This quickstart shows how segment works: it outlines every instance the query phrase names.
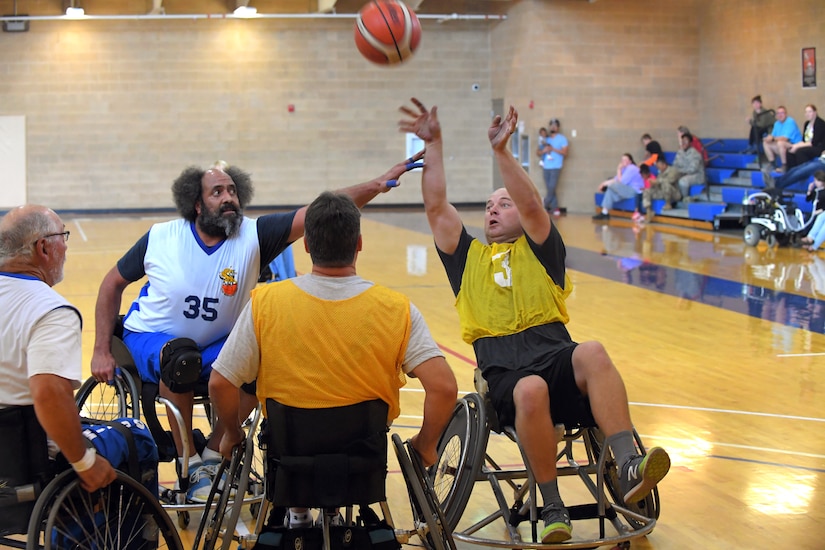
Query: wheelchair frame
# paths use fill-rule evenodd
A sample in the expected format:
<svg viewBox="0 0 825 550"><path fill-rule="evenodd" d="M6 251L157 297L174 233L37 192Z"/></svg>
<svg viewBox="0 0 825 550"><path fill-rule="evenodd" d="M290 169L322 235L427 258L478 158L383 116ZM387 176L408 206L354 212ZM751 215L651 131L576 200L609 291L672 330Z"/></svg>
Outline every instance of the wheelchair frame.
<svg viewBox="0 0 825 550"><path fill-rule="evenodd" d="M557 428L558 441L564 444L556 460L566 460L567 466L558 466L558 476L575 476L580 477L595 503L567 506L572 520L596 519L599 526L599 538L583 539L575 538L564 543L550 544L537 541L539 514L536 483L522 448L518 447L525 467L505 469L498 465L486 450L491 426L497 426L497 417L479 393L471 393L460 399L438 445L439 460L428 472L447 521L455 539L467 543L506 548L591 548L611 544L619 548L629 548L630 540L649 534L655 526L659 513L659 500L657 488L639 503L628 505L622 503L615 461L605 443L604 437L596 427ZM477 482L488 481L499 509L466 528L456 529ZM498 520L503 520L507 531L507 540L492 539L480 535L479 531ZM532 540L523 540L517 526L523 519L531 522ZM580 440L584 444L586 460L581 463L574 458L573 443ZM514 428L506 428L501 431L518 445L518 440ZM513 491L512 505L506 498L502 482ZM635 441L640 453L646 453L638 434L634 430ZM609 522L616 534L607 535L605 527Z"/></svg>
<svg viewBox="0 0 825 550"><path fill-rule="evenodd" d="M186 501L189 477L179 474L188 470L188 464L196 443L191 441L180 410L172 403L163 397L155 396L151 404L145 398L145 386L141 381L132 356L123 341L116 334L112 340L112 352L118 366L112 384L101 384L93 376L86 380L76 394L76 402L82 416L104 420L112 420L119 417L129 417L140 418L141 410L153 437L158 438L158 432L165 431L159 420L155 408L156 404L166 405L179 429L183 446L183 462L180 471L176 470L179 480L179 489L163 488L160 496L163 508L177 513L178 526L182 529L187 528L191 520L190 512L203 510L204 503ZM194 406L200 405L204 408L211 427L213 420L209 398L195 393ZM247 504L253 505L261 499L257 497L243 500Z"/></svg>
<svg viewBox="0 0 825 550"><path fill-rule="evenodd" d="M385 521L394 530L396 541L400 544L408 544L416 536L427 550L455 550L455 544L424 467L409 442L402 442L398 434L392 434L391 440L405 481L411 506L414 526L407 529L396 527L386 500L376 503ZM236 532L242 502L237 499L233 502L228 496L230 491L225 486L222 490L215 484L210 495L192 549L212 550L218 548L228 550L234 542L237 549L252 549L257 542L258 534L262 531L266 517L273 505L265 496L262 500L253 534L243 535ZM254 460L255 446L260 431L253 428L260 421L260 410L258 410L245 440L234 452L231 462L224 460L218 472L218 476L226 472L227 486L241 494L245 489ZM325 550L330 549L330 516L322 512ZM345 525L353 525L353 505L343 507ZM264 464L266 469L266 452L263 448ZM203 546L199 545L203 536Z"/></svg>

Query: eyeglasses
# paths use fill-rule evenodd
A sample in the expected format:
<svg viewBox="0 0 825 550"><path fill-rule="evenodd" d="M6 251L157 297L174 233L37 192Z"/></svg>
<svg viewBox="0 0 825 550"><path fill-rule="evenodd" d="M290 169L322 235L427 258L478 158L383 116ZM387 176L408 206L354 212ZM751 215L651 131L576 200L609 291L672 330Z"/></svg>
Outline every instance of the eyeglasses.
<svg viewBox="0 0 825 550"><path fill-rule="evenodd" d="M70 232L71 231L65 231L63 232L53 233L45 235L36 240L35 242L36 244L37 240L48 238L56 236L62 236L65 243L69 240Z"/></svg>

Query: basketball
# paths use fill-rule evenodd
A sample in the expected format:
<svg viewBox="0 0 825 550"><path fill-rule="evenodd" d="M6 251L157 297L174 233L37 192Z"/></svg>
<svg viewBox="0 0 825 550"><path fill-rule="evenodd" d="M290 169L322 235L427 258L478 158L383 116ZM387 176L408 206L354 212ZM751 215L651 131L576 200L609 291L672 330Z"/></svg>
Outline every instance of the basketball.
<svg viewBox="0 0 825 550"><path fill-rule="evenodd" d="M410 58L418 46L421 38L421 26L416 14L402 2L398 0L374 0L362 7L357 16L355 27L355 43L360 53L371 62L384 65L398 64Z"/></svg>

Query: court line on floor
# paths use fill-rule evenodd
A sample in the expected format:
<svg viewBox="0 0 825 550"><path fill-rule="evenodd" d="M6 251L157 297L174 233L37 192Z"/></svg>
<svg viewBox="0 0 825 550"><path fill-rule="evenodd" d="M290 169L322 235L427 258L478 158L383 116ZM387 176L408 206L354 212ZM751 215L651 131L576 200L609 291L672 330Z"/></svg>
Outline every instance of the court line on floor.
<svg viewBox="0 0 825 550"><path fill-rule="evenodd" d="M84 242L85 242L89 241L80 223L80 219L73 219L73 222L81 238Z"/></svg>
<svg viewBox="0 0 825 550"><path fill-rule="evenodd" d="M788 420L793 420L817 422L825 422L825 418L808 417L771 413L735 410L714 408L690 406L670 404L635 402L629 402L630 405L636 406L686 410L704 412L709 412L729 414L735 414L773 418ZM401 392L425 392L420 388L401 388ZM470 391L459 391L459 395L476 392L472 390Z"/></svg>

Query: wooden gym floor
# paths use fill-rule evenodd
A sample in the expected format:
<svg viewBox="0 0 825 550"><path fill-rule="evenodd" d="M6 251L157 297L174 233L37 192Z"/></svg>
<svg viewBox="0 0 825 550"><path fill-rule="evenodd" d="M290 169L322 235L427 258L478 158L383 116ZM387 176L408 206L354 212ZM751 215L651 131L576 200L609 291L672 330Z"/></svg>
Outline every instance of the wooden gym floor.
<svg viewBox="0 0 825 550"><path fill-rule="evenodd" d="M647 446L660 445L669 450L674 466L660 486L661 516L653 534L632 544L636 549L741 548L823 549L825 537L825 301L825 258L796 249L747 248L738 232L709 233L656 225L640 228L620 219L597 225L588 216L570 215L556 220L567 246L568 269L576 288L569 299L570 331L576 341L600 340L624 376L634 423ZM421 211L367 210L363 222L364 248L358 259L358 274L409 295L422 312L456 374L461 394L473 391L473 355L471 347L461 341L453 299ZM95 299L101 278L152 223L168 219L172 214L153 217L63 216L67 229L71 231L65 281L56 287L84 313L84 361L88 369L93 344ZM420 423L422 400L418 383L411 379L402 396L402 415L391 429L407 439ZM409 526L406 492L392 452L390 458L389 502L397 523ZM488 490L478 485L462 521L462 526L492 511L495 504ZM502 464L519 462L514 445L494 434L487 450ZM481 235L482 208L461 212L471 233ZM311 265L300 240L293 248L298 273L306 273ZM193 514L192 523L182 536L189 547L200 515ZM143 283L130 285L124 297L123 312ZM561 484L563 498L580 490L580 482ZM171 484L175 478L170 465L163 465L161 481Z"/></svg>

